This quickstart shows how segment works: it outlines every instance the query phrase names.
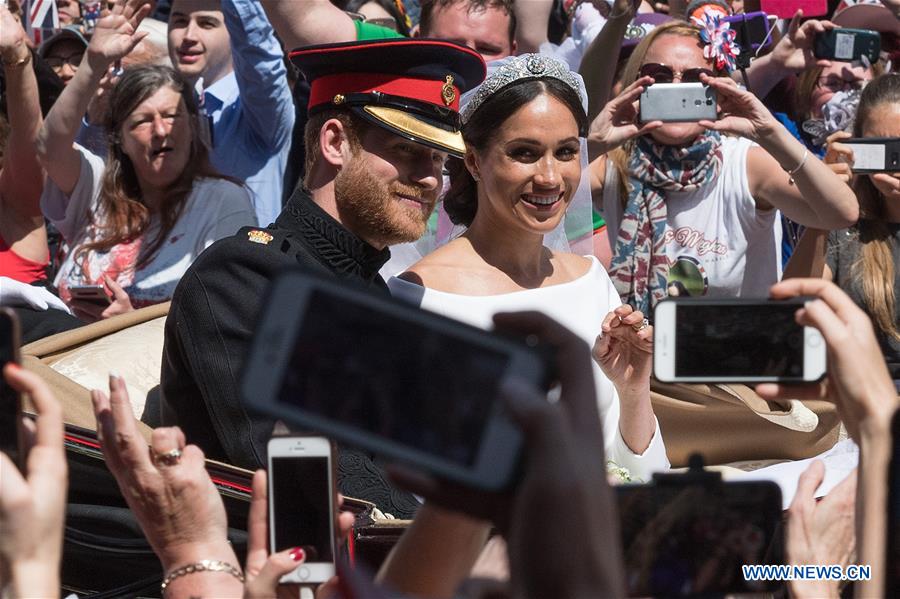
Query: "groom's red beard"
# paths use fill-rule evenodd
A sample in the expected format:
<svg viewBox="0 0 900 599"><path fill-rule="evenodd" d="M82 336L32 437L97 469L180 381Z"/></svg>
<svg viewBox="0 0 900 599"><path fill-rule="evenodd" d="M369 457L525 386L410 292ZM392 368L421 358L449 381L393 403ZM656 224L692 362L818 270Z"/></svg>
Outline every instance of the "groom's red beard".
<svg viewBox="0 0 900 599"><path fill-rule="evenodd" d="M397 182L388 184L373 175L360 160L356 159L339 172L335 180L335 201L342 222L352 233L374 245L390 245L418 240L424 233L428 219L433 211L440 189L429 190ZM400 198L400 194L423 202L418 205Z"/></svg>

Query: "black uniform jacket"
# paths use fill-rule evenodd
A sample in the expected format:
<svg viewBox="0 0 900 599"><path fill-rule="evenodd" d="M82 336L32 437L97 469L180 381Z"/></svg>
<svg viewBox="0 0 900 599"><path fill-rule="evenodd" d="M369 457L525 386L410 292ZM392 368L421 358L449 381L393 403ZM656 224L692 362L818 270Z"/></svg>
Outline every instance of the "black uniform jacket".
<svg viewBox="0 0 900 599"><path fill-rule="evenodd" d="M306 191L298 187L273 225L263 229L246 227L234 236L218 241L200 255L181 280L175 292L165 327L165 340L161 380L162 424L181 426L189 442L199 445L208 457L252 469L266 465L266 446L275 422L245 411L239 397L239 377L269 281L280 271L298 266L323 274L351 280L388 292L379 270L389 258L389 250L378 250L359 239L313 203ZM367 454L341 449L338 476L342 493L375 502L382 510L400 517L410 517L418 503L411 495L392 489Z"/></svg>

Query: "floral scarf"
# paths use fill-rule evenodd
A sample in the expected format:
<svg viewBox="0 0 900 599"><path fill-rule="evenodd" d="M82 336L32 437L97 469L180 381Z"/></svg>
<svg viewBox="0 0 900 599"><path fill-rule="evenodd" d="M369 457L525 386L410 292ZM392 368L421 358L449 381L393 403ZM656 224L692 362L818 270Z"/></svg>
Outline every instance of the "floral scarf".
<svg viewBox="0 0 900 599"><path fill-rule="evenodd" d="M666 254L665 235L667 224L666 192L693 191L714 180L720 172L722 162L721 137L716 131L708 131L701 135L689 146L668 146L656 144L649 136L639 138L628 160L629 193L616 240L609 274L622 300L649 316L654 305L667 294L668 259Z"/></svg>

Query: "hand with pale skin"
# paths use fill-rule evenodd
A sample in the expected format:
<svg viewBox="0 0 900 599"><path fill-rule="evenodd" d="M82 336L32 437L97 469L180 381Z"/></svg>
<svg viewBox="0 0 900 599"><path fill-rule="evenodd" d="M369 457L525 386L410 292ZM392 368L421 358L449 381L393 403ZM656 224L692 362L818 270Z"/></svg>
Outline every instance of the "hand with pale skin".
<svg viewBox="0 0 900 599"><path fill-rule="evenodd" d="M132 51L136 45L147 36L149 32L139 32L138 27L143 19L149 14L151 7L149 0L116 0L111 10L97 22L85 55L85 59L91 62L95 69L103 71L111 63L122 58Z"/></svg>
<svg viewBox="0 0 900 599"><path fill-rule="evenodd" d="M67 466L64 447L63 410L42 379L10 362L3 370L2 374L10 386L18 392L30 395L37 413L36 421L24 420L25 440L23 451L28 452L24 478L7 454L0 454L0 556L0 573L13 597L59 597L61 561L67 487Z"/></svg>
<svg viewBox="0 0 900 599"><path fill-rule="evenodd" d="M854 162L854 154L852 149L839 141L853 137L851 133L844 131L837 131L826 138L826 152L823 161L834 173L840 177L843 182L849 184L853 176L852 170L852 166Z"/></svg>
<svg viewBox="0 0 900 599"><path fill-rule="evenodd" d="M818 502L815 497L815 492L824 479L825 467L823 462L815 459L799 478L796 494L788 510L785 550L788 565L839 565L846 567L855 551L855 499L857 487L857 474L855 470ZM790 594L797 599L839 597L839 583L833 580L798 580L789 582Z"/></svg>
<svg viewBox="0 0 900 599"><path fill-rule="evenodd" d="M832 22L812 19L803 22L803 10L797 10L791 21L787 34L776 44L771 53L771 60L783 68L796 73L816 67L827 67L831 65L830 61L816 58L813 52L815 36L835 28Z"/></svg>
<svg viewBox="0 0 900 599"><path fill-rule="evenodd" d="M281 586L278 579L294 570L305 558L302 549L296 548L284 550L270 555L268 549L268 491L266 471L259 469L254 475L252 485L252 496L248 519L248 548L245 575L244 599L269 599L274 597L288 599L296 599L299 593L297 585L286 584ZM339 512L336 523L339 542L345 542L351 532L355 518L351 512ZM338 582L336 576L316 588L316 598L323 599L332 596L337 588ZM338 507L342 502L342 497L338 496Z"/></svg>
<svg viewBox="0 0 900 599"><path fill-rule="evenodd" d="M204 454L196 445L185 445L184 435L178 427L164 427L153 430L150 448L138 429L124 380L112 373L109 378L109 396L99 390L91 390L91 397L97 422L97 432L107 466L116 479L125 499L166 572L204 559L224 561L237 566L237 559L227 540L227 516L221 498L206 471ZM173 461L154 458L165 454L180 449L181 457ZM230 577L223 573L209 573L207 577L219 577L227 584Z"/></svg>
<svg viewBox="0 0 900 599"><path fill-rule="evenodd" d="M15 63L24 58L29 51L27 44L27 36L19 20L14 16L11 13L5 5L0 5L0 57L3 57L4 62Z"/></svg>
<svg viewBox="0 0 900 599"><path fill-rule="evenodd" d="M103 280L110 296L110 302L107 306L98 302L74 299L70 300L70 307L78 318L87 322L93 322L134 311L129 295L124 290L112 277L105 274Z"/></svg>
<svg viewBox="0 0 900 599"><path fill-rule="evenodd" d="M797 312L796 320L801 325L814 327L820 331L828 347L827 362L828 374L826 382L795 386L768 383L756 386L757 393L765 399L789 398L798 399L831 399L836 402L839 413L850 435L857 443L861 443L861 432L867 429L889 430L891 417L900 403L870 320L848 295L833 283L822 279L789 279L775 285L770 290L771 297L778 300L808 295L815 298Z"/></svg>
<svg viewBox="0 0 900 599"><path fill-rule="evenodd" d="M649 390L652 365L653 337L653 326L642 327L644 316L642 312L636 311L629 305L623 304L607 315L601 326L602 333L597 337L593 349L593 357L605 374L622 394L634 393Z"/></svg>
<svg viewBox="0 0 900 599"><path fill-rule="evenodd" d="M592 158L605 154L633 138L647 133L662 126L662 121L653 121L641 124L638 120L639 113L638 100L648 85L653 84L653 77L646 76L639 79L623 90L621 94L607 103L590 125L587 140L590 153Z"/></svg>
<svg viewBox="0 0 900 599"><path fill-rule="evenodd" d="M700 126L723 133L729 133L741 136L758 143L763 138L772 133L779 125L778 121L756 95L749 91L740 89L735 81L726 77L711 77L705 74L701 76L701 83L712 88L717 92L718 98L719 117L717 121L702 120L698 122Z"/></svg>

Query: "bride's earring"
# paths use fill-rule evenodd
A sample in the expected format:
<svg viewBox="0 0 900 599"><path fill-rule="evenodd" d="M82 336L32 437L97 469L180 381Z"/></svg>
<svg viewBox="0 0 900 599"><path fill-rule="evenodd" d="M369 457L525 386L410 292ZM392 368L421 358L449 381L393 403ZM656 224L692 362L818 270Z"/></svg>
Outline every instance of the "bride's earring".
<svg viewBox="0 0 900 599"><path fill-rule="evenodd" d="M480 180L480 178L478 174L476 173L472 173L472 179L473 177L474 181L479 182Z"/></svg>

